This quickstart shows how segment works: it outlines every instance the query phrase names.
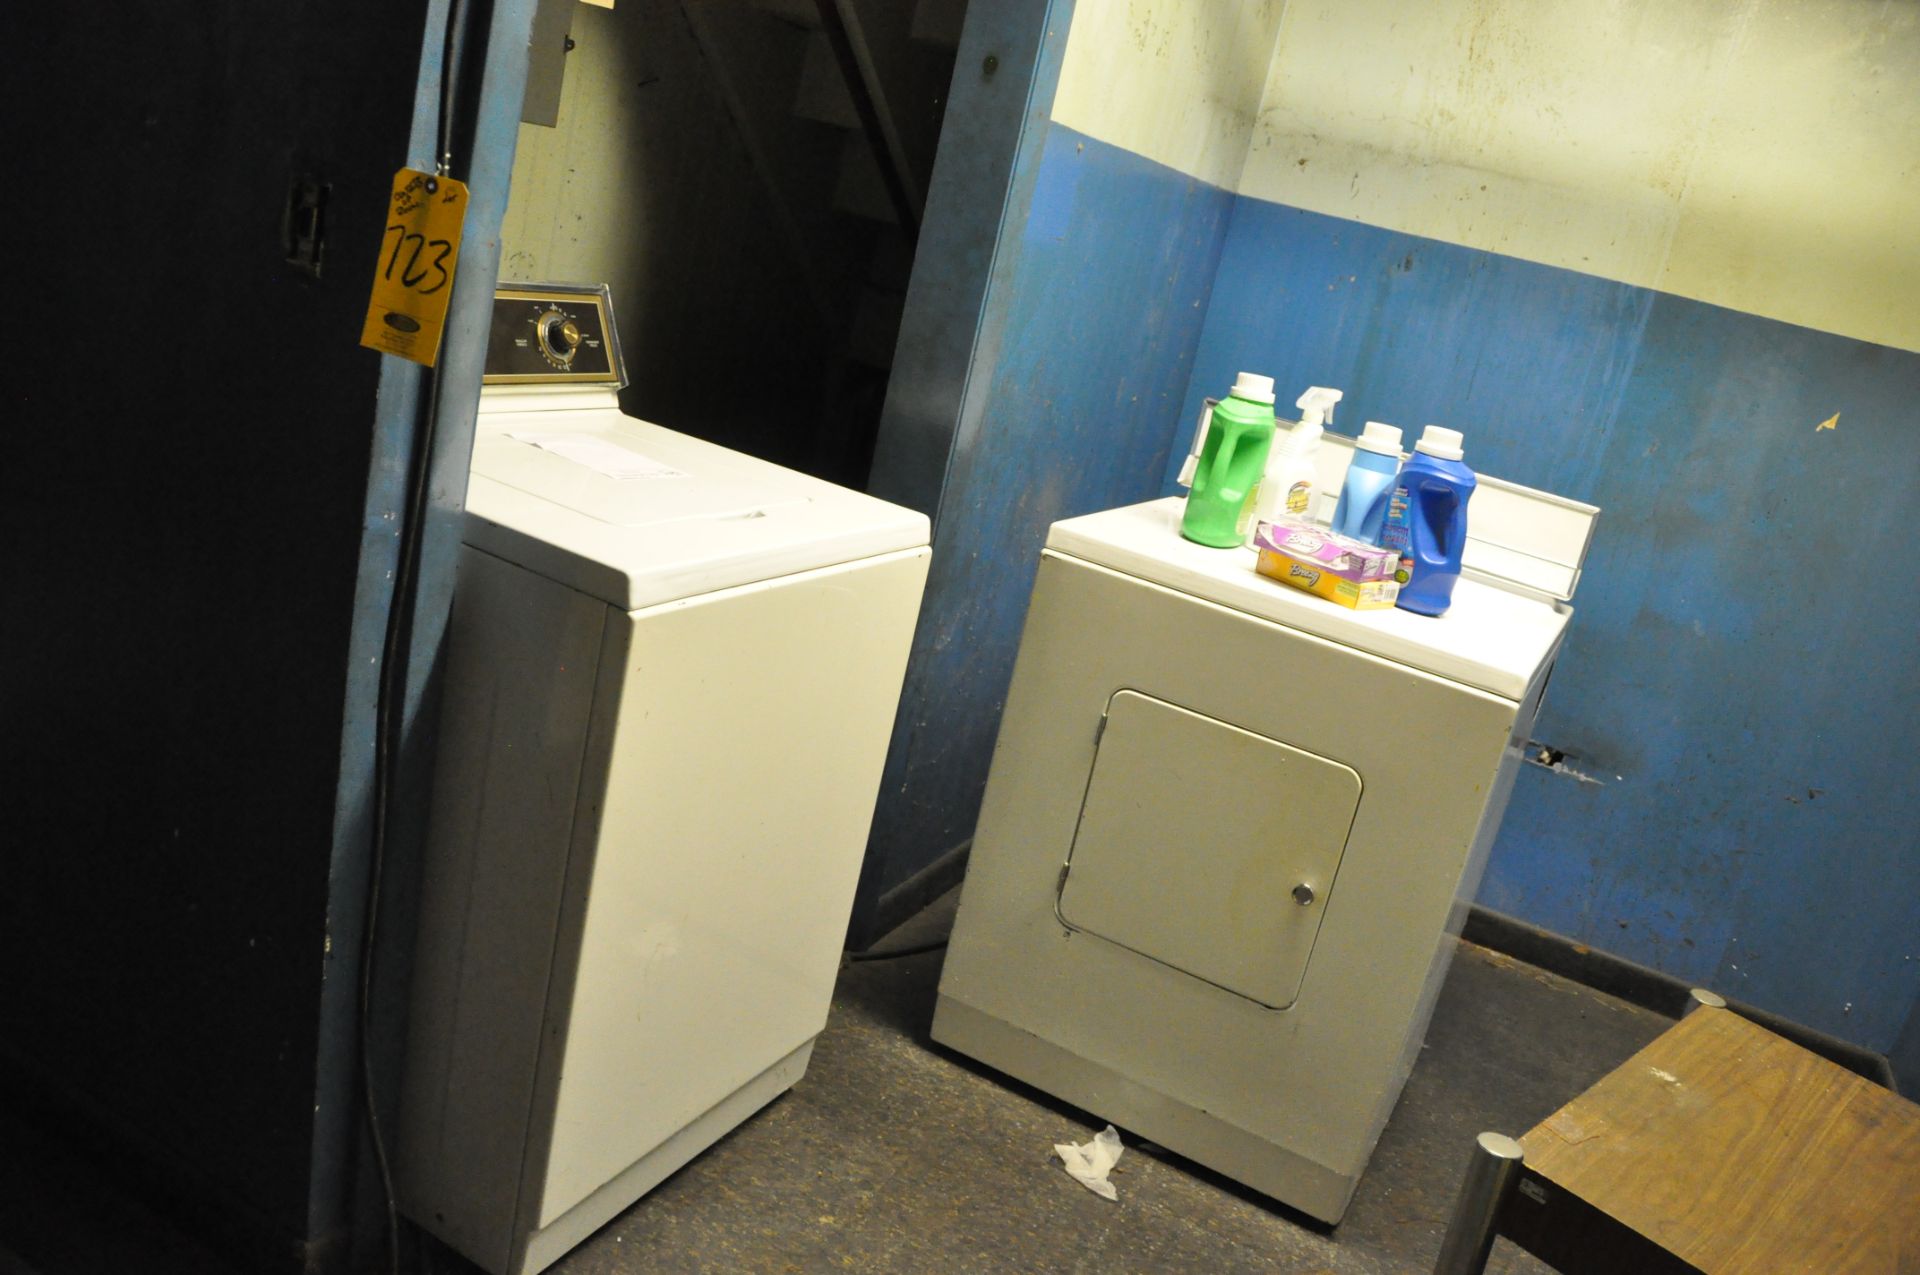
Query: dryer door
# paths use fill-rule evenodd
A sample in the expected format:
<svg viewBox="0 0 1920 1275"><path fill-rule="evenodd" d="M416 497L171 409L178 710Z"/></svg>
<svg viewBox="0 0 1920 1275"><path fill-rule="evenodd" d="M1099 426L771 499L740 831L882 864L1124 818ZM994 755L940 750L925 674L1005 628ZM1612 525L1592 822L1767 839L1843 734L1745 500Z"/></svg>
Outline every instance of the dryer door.
<svg viewBox="0 0 1920 1275"><path fill-rule="evenodd" d="M1361 776L1343 764L1135 691L1121 690L1111 697L1058 902L1060 918L1069 925L1272 1008L1285 1008L1295 1001L1360 799Z"/></svg>

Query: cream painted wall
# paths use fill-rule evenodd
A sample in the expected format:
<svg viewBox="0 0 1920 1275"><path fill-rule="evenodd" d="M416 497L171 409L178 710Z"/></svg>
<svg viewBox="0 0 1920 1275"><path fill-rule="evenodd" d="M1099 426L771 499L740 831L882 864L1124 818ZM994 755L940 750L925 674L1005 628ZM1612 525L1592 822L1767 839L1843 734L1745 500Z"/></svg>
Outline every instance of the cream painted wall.
<svg viewBox="0 0 1920 1275"><path fill-rule="evenodd" d="M1234 189L1240 177L1285 4L1284 0L1077 0L1051 115L1053 121L1227 189Z"/></svg>
<svg viewBox="0 0 1920 1275"><path fill-rule="evenodd" d="M1904 0L1434 0L1290 0L1238 190L1247 195L1585 272L1886 345L1920 350L1920 3Z"/></svg>
<svg viewBox="0 0 1920 1275"><path fill-rule="evenodd" d="M614 280L644 286L645 280L631 278L639 269L640 228L625 224L622 234L608 235L604 227L630 221L636 211L629 189L643 179L646 157L627 123L639 106L638 74L630 73L631 56L616 14L580 7L572 19L578 47L568 56L557 129L522 124L511 183L512 196L502 228L502 281Z"/></svg>

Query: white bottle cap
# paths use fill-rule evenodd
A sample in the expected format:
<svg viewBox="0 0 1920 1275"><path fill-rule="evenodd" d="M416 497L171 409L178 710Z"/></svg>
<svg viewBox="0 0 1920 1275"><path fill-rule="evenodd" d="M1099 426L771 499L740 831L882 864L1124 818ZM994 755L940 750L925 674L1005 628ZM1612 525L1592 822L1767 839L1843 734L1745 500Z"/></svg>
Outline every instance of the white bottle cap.
<svg viewBox="0 0 1920 1275"><path fill-rule="evenodd" d="M1257 403L1272 404L1274 400L1274 378L1242 371L1237 374L1237 379L1231 391L1232 396Z"/></svg>
<svg viewBox="0 0 1920 1275"><path fill-rule="evenodd" d="M1367 421L1363 433L1356 442L1357 447L1374 453L1398 457L1402 443L1402 429L1376 421Z"/></svg>
<svg viewBox="0 0 1920 1275"><path fill-rule="evenodd" d="M1457 461L1463 458L1463 437L1462 432L1434 425L1427 425L1415 451L1434 456L1440 459Z"/></svg>

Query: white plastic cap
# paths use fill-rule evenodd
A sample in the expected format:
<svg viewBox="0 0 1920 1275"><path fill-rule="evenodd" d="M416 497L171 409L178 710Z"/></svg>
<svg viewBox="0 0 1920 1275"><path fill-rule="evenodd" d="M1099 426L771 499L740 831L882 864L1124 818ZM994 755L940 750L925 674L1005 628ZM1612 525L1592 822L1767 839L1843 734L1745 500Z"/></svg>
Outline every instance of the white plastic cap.
<svg viewBox="0 0 1920 1275"><path fill-rule="evenodd" d="M1378 421L1367 421L1356 444L1359 448L1380 454L1398 456L1401 450L1403 434L1400 428Z"/></svg>
<svg viewBox="0 0 1920 1275"><path fill-rule="evenodd" d="M1302 412L1301 423L1324 424L1330 421L1334 407L1343 397L1343 390L1326 387L1314 386L1305 391L1295 403Z"/></svg>
<svg viewBox="0 0 1920 1275"><path fill-rule="evenodd" d="M1270 404L1274 402L1274 378L1242 371L1238 373L1236 381L1231 391L1231 395L1245 400L1261 403Z"/></svg>
<svg viewBox="0 0 1920 1275"><path fill-rule="evenodd" d="M1434 425L1427 425L1415 450L1441 459L1458 461L1463 458L1463 437L1462 432Z"/></svg>

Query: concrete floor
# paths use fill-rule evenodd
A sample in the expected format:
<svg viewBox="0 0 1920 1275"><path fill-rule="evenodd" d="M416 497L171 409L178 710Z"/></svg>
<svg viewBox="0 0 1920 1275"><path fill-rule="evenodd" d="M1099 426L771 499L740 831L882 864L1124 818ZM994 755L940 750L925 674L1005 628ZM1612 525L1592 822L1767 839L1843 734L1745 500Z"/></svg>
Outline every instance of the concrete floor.
<svg viewBox="0 0 1920 1275"><path fill-rule="evenodd" d="M1439 1003L1427 1046L1343 1224L1333 1232L1178 1157L1130 1145L1115 1172L1119 1203L1098 1199L1067 1176L1050 1150L1056 1142L1083 1142L1105 1123L930 1043L928 1029L942 954L848 965L842 976L829 1025L803 1082L550 1269L557 1275L638 1275L657 1272L938 1272L962 1275L1008 1272L1402 1272L1431 1270L1470 1140L1483 1129L1522 1133L1671 1024L1660 1017L1479 948L1462 946ZM876 946L878 951L944 935L957 899L952 894ZM1491 1270L1516 1272L1547 1269L1502 1243ZM441 1275L474 1269L447 1260Z"/></svg>
<svg viewBox="0 0 1920 1275"><path fill-rule="evenodd" d="M928 1042L940 953L846 967L828 1025L803 1081L551 1268L555 1275L649 1275L653 1273L974 1272L1414 1272L1430 1270L1471 1138L1484 1128L1521 1133L1666 1028L1668 1020L1485 950L1462 944L1439 1002L1426 1047L1342 1226L1332 1232L1178 1157L1130 1143L1115 1173L1119 1203L1098 1199L1067 1176L1050 1150L1054 1142L1084 1141L1104 1123ZM118 1220L83 1237L27 1219L16 1198L0 1205L0 1275L89 1275L95 1271L213 1271L218 1266L136 1206L109 1212ZM882 950L940 937L952 920L951 895L883 941ZM1512 1273L1546 1270L1502 1241L1490 1270ZM435 1275L469 1275L477 1269L444 1251L423 1268ZM0 1166L0 1199L23 1179ZM35 1170L41 1192L59 1187Z"/></svg>

